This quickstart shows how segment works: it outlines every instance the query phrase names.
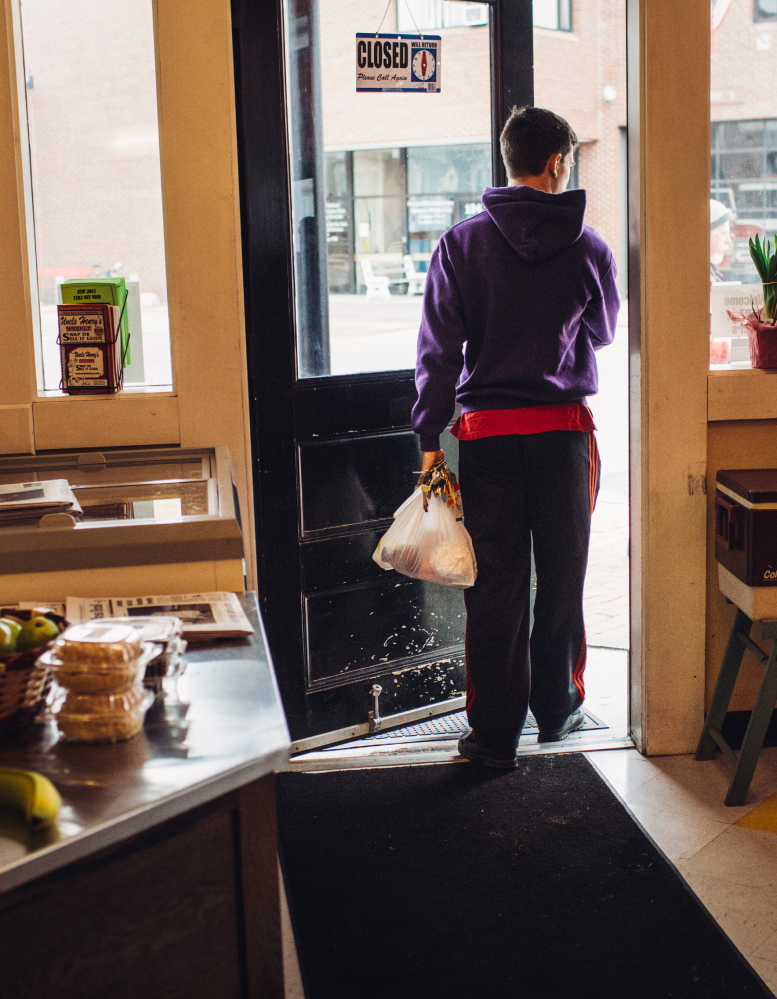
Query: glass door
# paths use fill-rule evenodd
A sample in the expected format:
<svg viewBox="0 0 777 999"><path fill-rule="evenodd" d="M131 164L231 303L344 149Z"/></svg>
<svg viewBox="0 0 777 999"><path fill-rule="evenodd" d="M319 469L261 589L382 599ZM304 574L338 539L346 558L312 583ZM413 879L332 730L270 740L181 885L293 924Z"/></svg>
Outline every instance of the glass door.
<svg viewBox="0 0 777 999"><path fill-rule="evenodd" d="M504 183L496 136L511 105L532 102L532 8L530 0L473 3L454 0L334 0L279 0L276 8L235 0L237 82L250 378L252 387L261 598L271 648L294 740L335 738L366 732L378 712L385 726L450 708L464 692L464 608L461 593L380 570L370 556L396 509L412 490L421 458L409 416L415 397L413 370L425 275L431 254L444 230L482 210L480 199L484 187ZM439 36L439 92L358 92L356 33L378 35L387 54L401 38ZM447 434L446 453L455 465L455 441Z"/></svg>

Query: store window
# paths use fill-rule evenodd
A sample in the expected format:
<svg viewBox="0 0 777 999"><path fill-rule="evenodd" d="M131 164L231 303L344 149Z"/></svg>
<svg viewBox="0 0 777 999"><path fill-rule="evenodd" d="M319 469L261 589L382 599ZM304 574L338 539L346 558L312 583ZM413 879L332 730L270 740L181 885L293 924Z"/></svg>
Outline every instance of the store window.
<svg viewBox="0 0 777 999"><path fill-rule="evenodd" d="M533 0L533 20L534 26L553 30L572 31L572 0Z"/></svg>
<svg viewBox="0 0 777 999"><path fill-rule="evenodd" d="M27 122L40 328L38 345L42 371L41 390L48 393L59 391L60 365L57 338L56 305L63 293L63 282L85 282L103 278L123 278L131 333L125 387L170 388L172 376L166 285L154 43L151 0L106 0L97 7L92 0L20 0Z"/></svg>
<svg viewBox="0 0 777 999"><path fill-rule="evenodd" d="M489 20L488 5L481 3L469 3L451 0L397 0L397 30L401 32L427 31L447 28L486 25Z"/></svg>
<svg viewBox="0 0 777 999"><path fill-rule="evenodd" d="M730 225L731 241L723 257L715 266L721 281L750 283L758 279L748 249L749 236L772 238L777 234L777 119L756 119L743 121L720 121L712 123L711 160L711 196L732 214Z"/></svg>
<svg viewBox="0 0 777 999"><path fill-rule="evenodd" d="M491 185L491 153L487 144L408 148L408 194L407 201L408 251L425 272L432 253L443 233L451 226L482 211L483 207L480 197L484 189Z"/></svg>
<svg viewBox="0 0 777 999"><path fill-rule="evenodd" d="M754 0L754 17L756 21L771 20L777 19L777 0Z"/></svg>
<svg viewBox="0 0 777 999"><path fill-rule="evenodd" d="M773 29L753 23L752 9L718 0L712 5L711 92L710 249L710 302L711 320L710 363L713 368L748 368L751 362L747 325L730 321L730 312L744 317L759 313L763 305L763 290L749 250L749 239L774 240L777 235L777 118L766 94L774 77ZM777 0L754 0L755 22L777 18ZM760 87L752 87L752 80L760 81Z"/></svg>

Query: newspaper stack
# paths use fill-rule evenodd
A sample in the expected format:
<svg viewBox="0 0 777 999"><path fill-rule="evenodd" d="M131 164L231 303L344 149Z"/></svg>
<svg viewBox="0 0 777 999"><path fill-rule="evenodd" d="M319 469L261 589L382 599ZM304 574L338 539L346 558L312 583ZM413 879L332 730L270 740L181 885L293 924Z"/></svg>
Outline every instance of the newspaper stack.
<svg viewBox="0 0 777 999"><path fill-rule="evenodd" d="M67 598L67 618L73 624L85 623L97 618L146 618L154 616L176 617L182 621L184 639L188 642L205 641L221 638L245 637L254 633L254 629L245 614L236 595L230 592L212 592L210 593L110 598Z"/></svg>
<svg viewBox="0 0 777 999"><path fill-rule="evenodd" d="M31 521L36 521L46 514L57 513L67 513L80 518L82 510L67 480L62 479L0 484L0 524L26 524Z"/></svg>

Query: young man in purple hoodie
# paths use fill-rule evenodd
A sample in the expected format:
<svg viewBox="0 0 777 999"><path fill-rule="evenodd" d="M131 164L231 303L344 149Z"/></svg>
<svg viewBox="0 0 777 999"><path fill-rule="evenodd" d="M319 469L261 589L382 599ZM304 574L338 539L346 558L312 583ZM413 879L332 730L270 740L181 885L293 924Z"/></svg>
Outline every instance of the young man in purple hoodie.
<svg viewBox="0 0 777 999"><path fill-rule="evenodd" d="M540 742L559 741L583 725L584 673L586 658L583 595L592 513L599 485L599 459L587 397L599 389L595 351L613 341L619 306L612 253L598 234L584 223L586 191L566 191L578 141L569 124L549 110L529 107L514 109L501 134L501 147L510 186L485 190L483 212L447 230L432 256L425 289L416 372L418 399L413 411L413 427L420 436L424 470L443 457L439 438L460 402L462 414L452 430L460 442L460 477L466 525L472 537L478 565L478 580L465 594L467 613L467 714L472 731L458 741L460 754L489 766L514 767L517 744L530 706L538 724ZM537 577L534 623L530 627L530 587L532 547Z"/></svg>

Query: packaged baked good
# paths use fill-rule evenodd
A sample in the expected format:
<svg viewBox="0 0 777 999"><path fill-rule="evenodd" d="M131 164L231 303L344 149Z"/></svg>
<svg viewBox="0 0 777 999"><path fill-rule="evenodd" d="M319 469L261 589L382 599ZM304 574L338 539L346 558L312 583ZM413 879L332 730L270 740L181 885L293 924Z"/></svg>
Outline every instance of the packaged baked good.
<svg viewBox="0 0 777 999"><path fill-rule="evenodd" d="M74 626L66 630L54 644L54 652L63 664L82 667L87 666L115 667L133 662L139 658L143 650L143 644L139 632L131 626L102 620Z"/></svg>
<svg viewBox="0 0 777 999"><path fill-rule="evenodd" d="M59 685L67 690L80 694L92 694L118 692L142 680L145 667L156 651L153 647L145 651L136 659L127 663L119 663L109 666L102 666L94 664L63 663L54 651L47 652L41 657L43 665L51 668Z"/></svg>
<svg viewBox="0 0 777 999"><path fill-rule="evenodd" d="M93 623L106 623L126 624L137 629L144 644L153 643L157 652L147 663L144 682L147 686L160 690L162 680L178 676L183 673L187 662L182 658L188 643L182 638L183 624L180 618L174 616L154 615L144 616L140 616L97 619Z"/></svg>
<svg viewBox="0 0 777 999"><path fill-rule="evenodd" d="M80 694L69 692L60 707L57 717L57 723L64 739L71 741L98 743L112 743L129 739L138 734L143 726L144 716L154 697L138 682L120 692L103 694Z"/></svg>

